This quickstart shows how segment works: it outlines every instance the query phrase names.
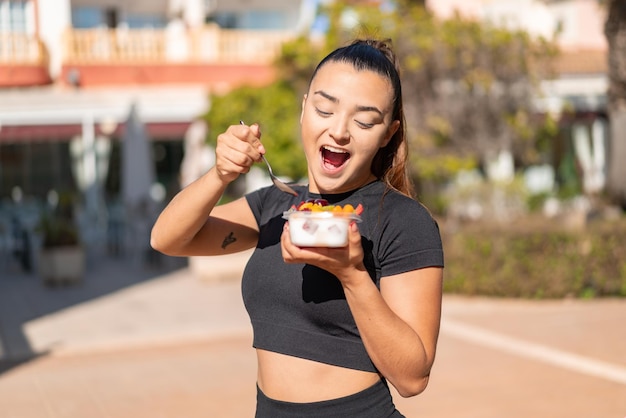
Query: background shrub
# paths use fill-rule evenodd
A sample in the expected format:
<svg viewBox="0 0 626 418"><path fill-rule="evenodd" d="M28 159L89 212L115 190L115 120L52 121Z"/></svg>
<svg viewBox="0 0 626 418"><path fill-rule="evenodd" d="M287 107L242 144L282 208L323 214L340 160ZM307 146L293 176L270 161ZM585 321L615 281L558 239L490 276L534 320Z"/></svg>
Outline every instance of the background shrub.
<svg viewBox="0 0 626 418"><path fill-rule="evenodd" d="M626 296L626 218L614 221L594 221L579 229L567 228L564 224L548 220L532 220L514 221L506 227L475 223L454 227L444 224L442 228L446 261L444 291L448 293L505 297L544 298Z"/></svg>

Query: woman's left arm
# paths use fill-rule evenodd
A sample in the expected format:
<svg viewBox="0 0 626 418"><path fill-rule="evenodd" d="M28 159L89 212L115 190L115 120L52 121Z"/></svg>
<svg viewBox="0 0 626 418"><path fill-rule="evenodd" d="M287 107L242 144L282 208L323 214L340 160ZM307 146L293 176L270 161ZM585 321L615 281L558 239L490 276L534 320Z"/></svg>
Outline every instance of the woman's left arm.
<svg viewBox="0 0 626 418"><path fill-rule="evenodd" d="M372 360L381 373L398 391L401 396L406 397L414 396L422 392L427 386L431 368L434 362L440 324L442 295L442 268L430 267L382 278L379 291L369 277L360 279L355 274L344 286L344 292L365 346Z"/></svg>
<svg viewBox="0 0 626 418"><path fill-rule="evenodd" d="M352 223L349 234L349 245L342 248L299 248L290 243L287 223L281 238L283 257L286 263L306 263L318 266L334 274L341 282L345 295L368 354L380 372L398 391L401 396L408 397L421 393L426 387L434 360L439 331L441 314L443 269L439 267L428 267L382 278L379 290L371 279L363 264L363 250L358 226Z"/></svg>

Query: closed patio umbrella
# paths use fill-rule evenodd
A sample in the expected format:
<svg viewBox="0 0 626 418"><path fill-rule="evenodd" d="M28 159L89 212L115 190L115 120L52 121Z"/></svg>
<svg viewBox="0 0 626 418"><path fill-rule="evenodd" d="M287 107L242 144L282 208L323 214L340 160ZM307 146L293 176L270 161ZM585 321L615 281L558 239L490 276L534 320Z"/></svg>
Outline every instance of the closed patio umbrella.
<svg viewBox="0 0 626 418"><path fill-rule="evenodd" d="M149 249L149 236L151 227L156 214L155 204L150 195L150 190L156 180L155 166L152 154L152 149L146 128L139 116L137 105L133 104L130 109L122 137L121 157L122 161L121 185L122 193L122 200L125 212L127 242L132 255L140 255Z"/></svg>

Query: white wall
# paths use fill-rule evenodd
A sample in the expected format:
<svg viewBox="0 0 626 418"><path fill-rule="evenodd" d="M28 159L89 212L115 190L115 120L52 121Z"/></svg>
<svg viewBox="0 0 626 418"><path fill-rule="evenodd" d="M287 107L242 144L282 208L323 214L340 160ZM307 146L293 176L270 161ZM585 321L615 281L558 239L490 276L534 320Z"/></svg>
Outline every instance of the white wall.
<svg viewBox="0 0 626 418"><path fill-rule="evenodd" d="M537 0L500 0L498 1L492 1L483 8L482 17L487 20L514 29L522 29L535 36L541 36L551 40L557 28L557 22L545 2Z"/></svg>
<svg viewBox="0 0 626 418"><path fill-rule="evenodd" d="M71 17L70 4L69 0L38 0L39 24L39 33L49 55L49 71L52 78L55 79L59 76L62 64L63 43L63 32L67 29L71 27Z"/></svg>
<svg viewBox="0 0 626 418"><path fill-rule="evenodd" d="M199 27L203 25L205 16L207 12L205 9L205 4L204 0L169 0L169 4L168 7L170 18L178 14L182 14L182 17L187 26L192 27Z"/></svg>
<svg viewBox="0 0 626 418"><path fill-rule="evenodd" d="M605 10L599 6L598 0L573 0L564 2L555 2L549 5L551 12L557 20L561 20L563 29L559 37L559 44L565 49L605 49L608 47L604 32L604 23L606 16Z"/></svg>
<svg viewBox="0 0 626 418"><path fill-rule="evenodd" d="M465 16L480 18L512 28L521 28L534 35L549 38L561 27L561 31L556 39L563 49L606 49L606 42L603 32L605 13L603 8L598 5L598 0L561 0L557 1L539 0L428 0L428 7L437 15L443 18L451 17L456 9Z"/></svg>
<svg viewBox="0 0 626 418"><path fill-rule="evenodd" d="M483 0L428 0L427 5L428 9L438 16L445 19L450 18L457 12L466 17L478 17L485 1Z"/></svg>

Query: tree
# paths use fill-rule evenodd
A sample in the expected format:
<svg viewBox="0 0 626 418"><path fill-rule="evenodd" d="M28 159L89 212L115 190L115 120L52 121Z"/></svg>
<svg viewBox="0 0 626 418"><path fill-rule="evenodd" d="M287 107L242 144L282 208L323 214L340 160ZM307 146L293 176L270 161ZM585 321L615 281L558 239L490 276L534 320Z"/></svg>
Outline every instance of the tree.
<svg viewBox="0 0 626 418"><path fill-rule="evenodd" d="M607 191L610 197L626 209L626 164L623 163L626 159L626 3L622 0L606 0L607 18L605 24L605 34L608 44L608 111L610 123L610 146L607 182Z"/></svg>
<svg viewBox="0 0 626 418"><path fill-rule="evenodd" d="M550 75L548 61L557 53L554 45L547 40L533 39L523 31L511 31L457 16L444 21L437 20L419 1L397 0L394 8L382 10L375 4L333 2L323 10L329 21L327 36L320 43L312 43L305 37L285 46L283 55L278 63L283 78L289 80L300 89L304 88L316 62L326 53L358 36L372 36L392 39L403 70L404 100L409 138L412 150L415 180L446 179L460 169L475 167L492 154L504 149L514 152L518 161L530 164L538 159L535 142L546 125L544 118L537 118L533 111L532 100L536 92L535 81ZM347 27L345 21L359 23Z"/></svg>
<svg viewBox="0 0 626 418"><path fill-rule="evenodd" d="M460 159L470 157L478 164L484 163L492 155L504 150L513 152L519 164L528 164L537 161L536 142L539 133L545 126L545 119L536 117L531 101L537 92L536 81L551 76L549 61L557 52L553 44L545 39L533 39L524 31L501 28L485 23L456 16L441 22L422 8L399 0L398 16L408 17L397 20L394 37L404 70L407 119L412 121L414 132L413 143L418 159L417 166L433 166L432 160L440 167L445 167L437 157L443 157L443 161L450 161L450 154Z"/></svg>

